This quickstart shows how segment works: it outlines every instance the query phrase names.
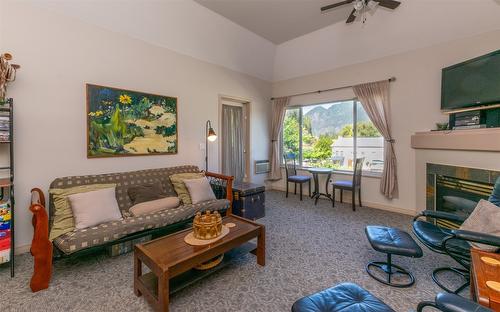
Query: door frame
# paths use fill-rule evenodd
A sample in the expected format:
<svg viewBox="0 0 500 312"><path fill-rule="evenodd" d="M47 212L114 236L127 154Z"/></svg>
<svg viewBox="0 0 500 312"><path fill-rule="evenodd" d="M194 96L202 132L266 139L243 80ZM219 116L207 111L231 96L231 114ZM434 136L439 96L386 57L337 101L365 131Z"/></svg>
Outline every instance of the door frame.
<svg viewBox="0 0 500 312"><path fill-rule="evenodd" d="M244 182L249 182L251 179L251 143L250 145L251 139L251 100L245 98L233 96L219 94L218 99L218 129L222 135L223 127L222 111L223 105L231 105L229 102L235 103L233 106L238 106L243 108L243 113L245 117L245 146L244 150L245 166L245 173ZM222 174L222 159L223 155L222 151L223 143L221 140L219 145L218 143L218 152L220 156L218 160L218 165Z"/></svg>

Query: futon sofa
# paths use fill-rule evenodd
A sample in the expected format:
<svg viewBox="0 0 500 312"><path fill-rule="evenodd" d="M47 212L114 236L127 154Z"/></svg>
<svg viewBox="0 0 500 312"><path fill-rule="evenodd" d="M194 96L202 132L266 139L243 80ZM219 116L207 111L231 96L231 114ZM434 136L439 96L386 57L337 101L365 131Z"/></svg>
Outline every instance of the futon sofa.
<svg viewBox="0 0 500 312"><path fill-rule="evenodd" d="M200 172L197 166L179 166L175 167L93 175L64 177L55 179L50 185L51 190L91 184L108 183L116 184L116 199L123 217L122 221L111 221L89 228L75 230L57 237L53 242L55 249L54 255L57 257L78 255L95 251L115 244L149 235L156 237L168 234L185 228L191 221L196 213L208 210L224 213L230 213L232 200L232 177L206 172L206 176L209 180L217 199L194 204L181 205L177 208L164 210L135 217L127 210L133 205L127 193L128 187L151 183L160 180L167 196L177 196L173 186L169 179L170 175L179 173ZM49 230L53 223L55 207L52 195L49 196Z"/></svg>

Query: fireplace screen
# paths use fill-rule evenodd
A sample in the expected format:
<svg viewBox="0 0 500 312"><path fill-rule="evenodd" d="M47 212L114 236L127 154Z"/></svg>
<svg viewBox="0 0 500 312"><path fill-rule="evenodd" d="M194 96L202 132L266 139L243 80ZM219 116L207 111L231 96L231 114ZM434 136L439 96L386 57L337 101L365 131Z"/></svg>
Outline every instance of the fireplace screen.
<svg viewBox="0 0 500 312"><path fill-rule="evenodd" d="M491 193L493 188L493 184L478 182L452 177L440 175L436 175L435 200L436 200L435 205L437 211L449 212L466 218L469 216L476 206L480 199L487 199ZM439 220L438 225L450 228L458 228L461 224L443 220Z"/></svg>

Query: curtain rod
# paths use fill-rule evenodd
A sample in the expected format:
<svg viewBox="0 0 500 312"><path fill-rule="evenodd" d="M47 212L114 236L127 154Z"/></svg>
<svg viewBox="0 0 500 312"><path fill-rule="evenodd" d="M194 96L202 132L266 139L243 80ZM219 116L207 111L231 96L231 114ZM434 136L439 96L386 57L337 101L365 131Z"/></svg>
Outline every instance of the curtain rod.
<svg viewBox="0 0 500 312"><path fill-rule="evenodd" d="M354 86L352 85L348 85L350 86L345 86L327 89L315 91L312 91L301 93L289 95L288 97L292 97L304 95L313 94L317 93L320 94L320 93L334 91L344 89L351 88ZM396 81L396 77L392 77L386 80L390 81L388 82L392 82ZM271 97L271 100L273 100L277 98L278 97Z"/></svg>

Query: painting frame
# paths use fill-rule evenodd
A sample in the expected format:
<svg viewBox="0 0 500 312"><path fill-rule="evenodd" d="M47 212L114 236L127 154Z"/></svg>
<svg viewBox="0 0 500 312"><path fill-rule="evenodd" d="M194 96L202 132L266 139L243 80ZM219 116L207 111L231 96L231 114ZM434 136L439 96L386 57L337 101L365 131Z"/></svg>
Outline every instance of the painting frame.
<svg viewBox="0 0 500 312"><path fill-rule="evenodd" d="M145 92L102 85L90 83L85 83L86 95L86 143L87 157L88 159L99 158L121 157L146 156L176 155L179 151L178 114L178 98L173 96L168 96ZM92 89L107 89L117 93L147 96L154 98L161 98L176 102L173 106L174 112L169 114L174 114L173 124L175 127L175 134L168 137L173 137L174 150L160 151L156 151L140 152L125 152L121 151L107 152L106 153L102 152L98 153L92 147L92 136L91 138L92 118L91 113L93 113L92 106L93 108L91 92L92 93ZM132 101L129 96L131 107L133 107ZM142 136L136 136L140 138Z"/></svg>

